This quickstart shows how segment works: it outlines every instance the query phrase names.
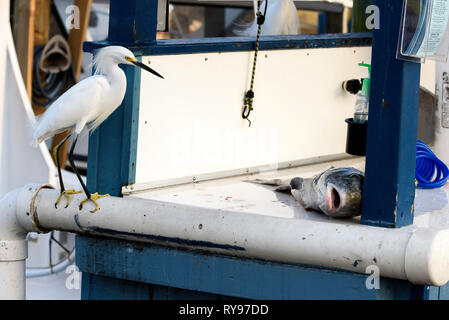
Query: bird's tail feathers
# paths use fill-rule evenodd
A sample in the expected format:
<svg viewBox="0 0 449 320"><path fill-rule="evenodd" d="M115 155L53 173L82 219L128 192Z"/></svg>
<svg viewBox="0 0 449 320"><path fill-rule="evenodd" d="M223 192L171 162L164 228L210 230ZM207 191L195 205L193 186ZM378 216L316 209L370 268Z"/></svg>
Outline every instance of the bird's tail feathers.
<svg viewBox="0 0 449 320"><path fill-rule="evenodd" d="M26 136L28 141L30 141L30 145L33 147L38 147L38 146L42 141L39 140L41 139L37 139L35 134L38 127L42 119L43 114L32 117L27 117L26 124Z"/></svg>
<svg viewBox="0 0 449 320"><path fill-rule="evenodd" d="M245 182L253 183L258 184L268 185L275 186L279 186L290 185L290 179L256 179L252 180L246 180Z"/></svg>
<svg viewBox="0 0 449 320"><path fill-rule="evenodd" d="M40 144L53 136L71 129L70 127L68 128L61 128L55 131L50 131L42 133L35 130L34 133L32 140L31 138L32 144L32 145L36 147Z"/></svg>
<svg viewBox="0 0 449 320"><path fill-rule="evenodd" d="M244 182L273 186L274 186L278 187L274 191L290 193L292 189L292 187L290 183L292 181L289 179L256 179L252 180L248 180Z"/></svg>

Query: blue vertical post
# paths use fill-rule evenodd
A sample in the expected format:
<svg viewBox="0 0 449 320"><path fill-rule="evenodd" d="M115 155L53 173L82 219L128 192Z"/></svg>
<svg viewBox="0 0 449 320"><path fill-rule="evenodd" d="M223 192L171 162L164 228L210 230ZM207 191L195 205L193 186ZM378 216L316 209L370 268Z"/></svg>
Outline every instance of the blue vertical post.
<svg viewBox="0 0 449 320"><path fill-rule="evenodd" d="M413 210L415 190L415 171L420 75L420 64L396 59L397 44L399 37L403 1L377 0L375 4L380 8L380 29L373 31L372 73L368 128L366 164L362 204L362 215L361 219L363 224L386 227L400 227L413 223Z"/></svg>
<svg viewBox="0 0 449 320"><path fill-rule="evenodd" d="M108 193L114 196L119 196L123 185L133 184L135 180L138 123L140 92L140 69L130 66L123 66L127 79L127 88L124 100L119 108L91 135L89 140L88 173L87 181L90 192ZM109 34L108 40L111 44L136 47L137 49L139 45L155 43L156 39L157 15L157 0L110 0L110 7ZM133 51L137 58L141 59L139 51Z"/></svg>
<svg viewBox="0 0 449 320"><path fill-rule="evenodd" d="M158 0L129 0L125 1L121 0L110 0L109 32L108 36L108 40L112 42L118 41L122 44L136 45L137 44L150 44L156 42L157 22L157 16Z"/></svg>
<svg viewBox="0 0 449 320"><path fill-rule="evenodd" d="M326 12L322 12L318 14L318 32L319 34L323 34L327 33L327 16Z"/></svg>

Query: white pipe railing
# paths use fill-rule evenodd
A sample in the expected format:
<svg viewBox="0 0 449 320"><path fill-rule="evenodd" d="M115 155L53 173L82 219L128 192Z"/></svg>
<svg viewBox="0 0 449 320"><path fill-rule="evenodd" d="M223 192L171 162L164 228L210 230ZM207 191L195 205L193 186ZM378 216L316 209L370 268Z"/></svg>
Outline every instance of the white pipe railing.
<svg viewBox="0 0 449 320"><path fill-rule="evenodd" d="M365 273L368 266L376 265L381 276L407 280L417 284L441 286L449 280L449 230L430 230L419 228L388 229L341 222L335 223L284 218L184 206L144 199L107 197L100 200L100 210L91 214L94 205L87 203L81 212L78 206L84 195L74 196L68 209L61 205L57 210L54 204L60 192L44 186L29 185L13 191L0 200L0 299L25 297L25 285L26 233L57 230L110 237L206 251L287 263L306 264Z"/></svg>
<svg viewBox="0 0 449 320"><path fill-rule="evenodd" d="M47 267L41 268L37 267L33 268L27 268L26 271L26 278L32 278L43 277L58 273L64 271L70 265L75 261L75 250L69 254L69 256L62 261L55 265L51 267Z"/></svg>

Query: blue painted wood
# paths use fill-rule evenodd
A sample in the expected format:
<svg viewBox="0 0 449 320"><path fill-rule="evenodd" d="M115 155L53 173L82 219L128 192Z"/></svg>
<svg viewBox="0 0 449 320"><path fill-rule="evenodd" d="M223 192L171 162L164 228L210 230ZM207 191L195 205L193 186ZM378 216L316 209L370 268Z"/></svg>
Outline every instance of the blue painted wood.
<svg viewBox="0 0 449 320"><path fill-rule="evenodd" d="M428 300L449 300L449 283L446 284L446 285L439 287L430 286L426 286L426 292L425 299Z"/></svg>
<svg viewBox="0 0 449 320"><path fill-rule="evenodd" d="M255 47L255 38L235 37L225 37L221 38L181 39L171 39L159 40L152 44L138 44L128 41L115 41L84 42L84 51L91 52L108 45L121 45L127 47L134 52L145 55L160 55L213 52L253 51ZM345 34L296 35L288 36L265 36L261 37L260 50L295 49L329 48L338 47L347 47L370 46L372 42L372 33L347 33Z"/></svg>
<svg viewBox="0 0 449 320"><path fill-rule="evenodd" d="M152 300L211 300L232 299L232 297L226 297L214 294L207 293L189 290L186 290L177 288L164 286L152 285Z"/></svg>
<svg viewBox="0 0 449 320"><path fill-rule="evenodd" d="M377 290L377 300L420 300L425 299L426 292L425 291L425 286L419 285L414 285L410 282L396 279L380 278L380 290Z"/></svg>
<svg viewBox="0 0 449 320"><path fill-rule="evenodd" d="M140 69L132 66L123 66L127 79L127 90L122 104L96 131L91 134L89 141L89 148L87 184L90 192L108 193L114 196L121 196L121 186L135 183L138 122L140 97ZM109 39L113 41L131 41L135 43L154 43L156 36L156 29L157 19L150 18L157 15L157 1L149 0L135 0L127 1L111 0L110 5ZM136 53L136 57L141 61L141 57Z"/></svg>
<svg viewBox="0 0 449 320"><path fill-rule="evenodd" d="M123 125L122 142L121 175L120 185L127 185L135 183L136 171L137 150L138 138L138 127L139 119L140 99L141 77L141 69L131 66L126 66L127 86L127 92L125 96L124 103ZM138 56L136 58L140 61L142 61L142 57Z"/></svg>
<svg viewBox="0 0 449 320"><path fill-rule="evenodd" d="M423 300L440 300L440 287L430 286L425 286L424 289L424 295Z"/></svg>
<svg viewBox="0 0 449 320"><path fill-rule="evenodd" d="M137 138L139 109L140 87L140 69L132 66L123 66L127 79L127 88L122 105L95 131L91 135L89 141L88 173L87 178L88 187L91 192L108 193L114 196L121 196L121 186L135 183L135 169L137 146ZM137 58L141 61L141 56Z"/></svg>
<svg viewBox="0 0 449 320"><path fill-rule="evenodd" d="M149 284L126 280L95 275L88 273L83 273L82 282L81 300L86 300L220 300L224 299L229 300L236 299L232 297L223 296L201 292L181 289L177 288Z"/></svg>
<svg viewBox="0 0 449 320"><path fill-rule="evenodd" d="M123 280L100 276L95 276L88 273L83 273L82 278L82 284L81 299L84 300L147 300L151 299L152 287L146 284Z"/></svg>
<svg viewBox="0 0 449 320"><path fill-rule="evenodd" d="M449 283L446 284L446 285L439 287L438 298L440 300L449 300Z"/></svg>
<svg viewBox="0 0 449 320"><path fill-rule="evenodd" d="M420 65L415 63L396 59L396 50L399 33L402 9L402 1L388 1L380 0L376 2L380 9L380 29L373 32L372 73L368 129L365 177L362 205L362 224L386 227L400 227L413 223L413 208L415 189L415 167L418 114L420 71Z"/></svg>
<svg viewBox="0 0 449 320"><path fill-rule="evenodd" d="M327 16L326 12L320 12L318 16L318 33L321 34L326 34L327 30Z"/></svg>
<svg viewBox="0 0 449 320"><path fill-rule="evenodd" d="M100 276L129 280L144 283L223 296L256 299L403 299L420 298L423 286L415 286L405 281L382 278L380 290L368 290L365 285L367 275L300 265L283 264L252 259L243 259L222 255L208 254L197 251L186 251L140 243L130 242L113 239L82 237L78 235L76 240L77 254L77 264L82 272ZM161 298L171 296L169 289L159 288L156 295ZM179 297L199 297L194 293L182 292ZM212 295L209 299L216 299Z"/></svg>
<svg viewBox="0 0 449 320"><path fill-rule="evenodd" d="M158 1L154 0L129 0L125 1L121 0L110 0L110 7L108 40L113 41L121 41L129 43L154 43L156 39L157 19L157 11Z"/></svg>

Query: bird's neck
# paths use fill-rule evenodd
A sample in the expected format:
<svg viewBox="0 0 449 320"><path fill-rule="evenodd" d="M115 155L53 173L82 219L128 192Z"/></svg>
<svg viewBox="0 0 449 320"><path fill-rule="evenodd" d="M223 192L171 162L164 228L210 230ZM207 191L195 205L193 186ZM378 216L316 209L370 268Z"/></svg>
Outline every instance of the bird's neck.
<svg viewBox="0 0 449 320"><path fill-rule="evenodd" d="M115 108L121 103L124 97L126 91L127 83L126 77L124 71L117 65L111 65L104 73L110 85L110 91L116 93L108 98L110 98L114 100L111 105Z"/></svg>
<svg viewBox="0 0 449 320"><path fill-rule="evenodd" d="M111 87L123 87L124 84L126 87L126 77L124 71L117 65L111 65L105 73L110 83Z"/></svg>

